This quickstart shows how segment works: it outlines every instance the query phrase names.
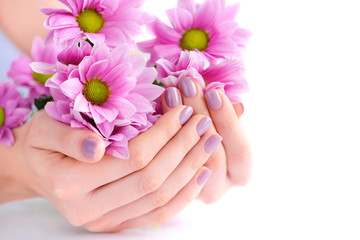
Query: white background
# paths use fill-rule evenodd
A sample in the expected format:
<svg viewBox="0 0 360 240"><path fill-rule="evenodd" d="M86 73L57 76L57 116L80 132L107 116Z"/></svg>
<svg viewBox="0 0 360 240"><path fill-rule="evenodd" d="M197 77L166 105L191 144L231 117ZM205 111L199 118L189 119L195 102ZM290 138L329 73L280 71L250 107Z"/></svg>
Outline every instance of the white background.
<svg viewBox="0 0 360 240"><path fill-rule="evenodd" d="M136 230L120 235L93 235L72 227L47 203L35 201L8 204L0 207L0 239L187 239L360 239L360 199L359 195L360 175L360 0L301 0L241 0L239 23L254 33L245 57L247 76L252 91L245 97L245 114L243 120L253 146L254 160L253 178L247 187L233 189L217 204L208 206L198 202L192 204L172 222L160 228L151 228ZM158 16L165 16L161 11L175 6L175 1L148 0L144 7ZM229 4L237 2L228 0Z"/></svg>

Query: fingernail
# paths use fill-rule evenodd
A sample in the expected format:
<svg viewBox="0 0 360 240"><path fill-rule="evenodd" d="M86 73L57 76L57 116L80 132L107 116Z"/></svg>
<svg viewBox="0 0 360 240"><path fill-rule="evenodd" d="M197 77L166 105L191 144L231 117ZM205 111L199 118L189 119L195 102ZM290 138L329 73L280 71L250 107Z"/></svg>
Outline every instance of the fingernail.
<svg viewBox="0 0 360 240"><path fill-rule="evenodd" d="M211 170L207 169L205 169L200 175L197 180L197 183L201 186L205 184L205 183L209 178L212 172Z"/></svg>
<svg viewBox="0 0 360 240"><path fill-rule="evenodd" d="M205 95L207 102L209 106L212 110L216 110L220 109L222 105L222 101L220 96L218 92L217 91L213 89L214 90L207 91Z"/></svg>
<svg viewBox="0 0 360 240"><path fill-rule="evenodd" d="M222 141L223 139L220 135L216 134L215 134L211 136L206 142L204 147L207 154L211 154Z"/></svg>
<svg viewBox="0 0 360 240"><path fill-rule="evenodd" d="M196 128L197 132L200 137L208 130L212 122L211 118L207 117L204 117L198 124Z"/></svg>
<svg viewBox="0 0 360 240"><path fill-rule="evenodd" d="M90 138L86 138L82 143L82 151L85 156L90 158L95 159L96 157L96 149L98 145L98 141L96 139Z"/></svg>
<svg viewBox="0 0 360 240"><path fill-rule="evenodd" d="M191 106L187 106L184 110L183 109L179 117L179 122L180 120L181 125L183 125L189 120L193 113L193 108Z"/></svg>
<svg viewBox="0 0 360 240"><path fill-rule="evenodd" d="M194 97L196 94L196 86L194 82L191 78L185 78L180 81L180 87L185 97Z"/></svg>
<svg viewBox="0 0 360 240"><path fill-rule="evenodd" d="M180 101L178 92L176 88L175 87L171 87L166 89L165 94L166 102L169 107L172 108L176 107L180 105Z"/></svg>

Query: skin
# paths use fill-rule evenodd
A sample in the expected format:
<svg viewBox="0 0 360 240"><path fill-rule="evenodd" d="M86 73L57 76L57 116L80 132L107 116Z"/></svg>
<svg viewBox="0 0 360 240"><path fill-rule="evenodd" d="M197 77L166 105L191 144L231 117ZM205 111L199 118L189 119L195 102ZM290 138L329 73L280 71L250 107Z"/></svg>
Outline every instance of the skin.
<svg viewBox="0 0 360 240"><path fill-rule="evenodd" d="M232 105L225 95L219 91L223 104L219 110L214 111L209 108L201 90L198 86L197 96L186 99L179 90L183 104L194 107L195 115L182 127L177 119L184 106L179 106L173 109L169 108L162 97L163 106L166 113L152 128L130 141L129 146L131 158L127 160L120 160L104 154L104 144L98 136L90 131L73 129L48 117L44 111L37 113L29 123L13 130L16 141L13 147L0 146L0 203L38 197L46 198L75 226L83 226L92 232L116 232L128 229L166 223L196 198L208 203L216 202L230 186L246 184L250 176L251 156L246 136L239 120L243 112L242 104ZM57 1L37 0L32 1L24 0L0 0L0 26L22 50L29 54L33 38L37 35L45 37L47 32L41 27L46 17L38 11L38 6L51 7L63 7ZM96 159L88 159L81 151L81 142L88 137L96 139L98 143ZM216 131L224 138L223 142L210 157L204 151L204 144ZM205 116L210 116L214 123L201 138L196 135L196 124ZM196 182L200 175L210 168L213 173L203 187ZM14 19L12 12L16 12L18 17Z"/></svg>
<svg viewBox="0 0 360 240"><path fill-rule="evenodd" d="M104 144L99 136L89 131L74 129L52 119L43 111L38 112L31 121L24 125L13 130L16 140L15 144L11 147L0 146L0 152L4 153L0 165L0 203L27 198L42 197L48 199L73 226L83 226L92 232L110 232L156 224L163 224L171 219L188 204L197 197L203 186L198 183L198 178L207 168L203 166L210 156L204 150L205 142L213 135L218 133L210 129L200 138L197 133L196 126L205 117L199 114L192 116L183 127L179 121L179 115L186 106L179 106L162 116L152 128L133 139L129 144L131 158L127 160L118 159L104 154ZM92 138L98 141L95 159L88 159L80 150L81 142L87 138ZM155 136L158 141L153 141Z"/></svg>

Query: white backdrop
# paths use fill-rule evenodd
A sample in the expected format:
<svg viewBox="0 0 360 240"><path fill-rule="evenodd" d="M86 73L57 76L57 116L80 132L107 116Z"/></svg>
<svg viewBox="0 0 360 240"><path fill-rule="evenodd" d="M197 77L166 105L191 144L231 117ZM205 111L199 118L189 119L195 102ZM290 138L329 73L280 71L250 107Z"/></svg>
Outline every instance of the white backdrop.
<svg viewBox="0 0 360 240"><path fill-rule="evenodd" d="M53 239L275 239L360 239L360 197L359 193L360 179L360 51L360 0L271 0L241 0L240 25L250 29L253 34L245 59L251 91L245 98L245 114L243 120L253 146L254 158L253 178L247 187L232 189L219 203L208 206L198 202L192 204L172 222L160 228L149 228L132 231L121 235L93 235L72 227L48 204L41 201L20 202L0 206L0 239ZM175 6L175 1L148 0L144 7L158 16L165 16L161 11ZM237 1L227 0L231 4Z"/></svg>

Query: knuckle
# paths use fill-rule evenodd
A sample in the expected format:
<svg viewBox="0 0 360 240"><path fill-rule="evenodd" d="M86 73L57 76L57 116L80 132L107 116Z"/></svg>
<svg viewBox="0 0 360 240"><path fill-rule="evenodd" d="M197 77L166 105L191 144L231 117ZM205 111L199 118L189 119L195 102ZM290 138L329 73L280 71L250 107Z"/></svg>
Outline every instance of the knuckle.
<svg viewBox="0 0 360 240"><path fill-rule="evenodd" d="M154 175L151 176L143 178L145 179L140 180L140 192L143 193L147 194L155 191L160 187L161 183L160 179L158 176Z"/></svg>
<svg viewBox="0 0 360 240"><path fill-rule="evenodd" d="M168 124L166 125L162 128L164 136L167 139L171 139L173 137L174 133L175 132L173 128L173 124Z"/></svg>
<svg viewBox="0 0 360 240"><path fill-rule="evenodd" d="M191 169L193 172L197 172L203 165L204 163L202 158L201 157L199 158L195 157L191 159Z"/></svg>
<svg viewBox="0 0 360 240"><path fill-rule="evenodd" d="M194 145L193 145L191 141L185 141L183 144L182 149L181 147L181 151L182 155L185 155L189 153L192 149Z"/></svg>
<svg viewBox="0 0 360 240"><path fill-rule="evenodd" d="M154 194L153 202L153 206L156 208L162 207L163 206L171 200L171 196L170 196L169 192L165 191L159 191Z"/></svg>
<svg viewBox="0 0 360 240"><path fill-rule="evenodd" d="M56 199L64 201L72 201L77 199L79 195L81 186L79 183L73 180L71 181L63 177L62 176L62 175L57 172L58 173L52 174L52 175L49 179L50 186L54 196Z"/></svg>
<svg viewBox="0 0 360 240"><path fill-rule="evenodd" d="M135 171L142 169L147 166L148 162L147 163L147 158L145 152L140 150L138 150L133 153L132 152L132 156L130 160L131 168Z"/></svg>

